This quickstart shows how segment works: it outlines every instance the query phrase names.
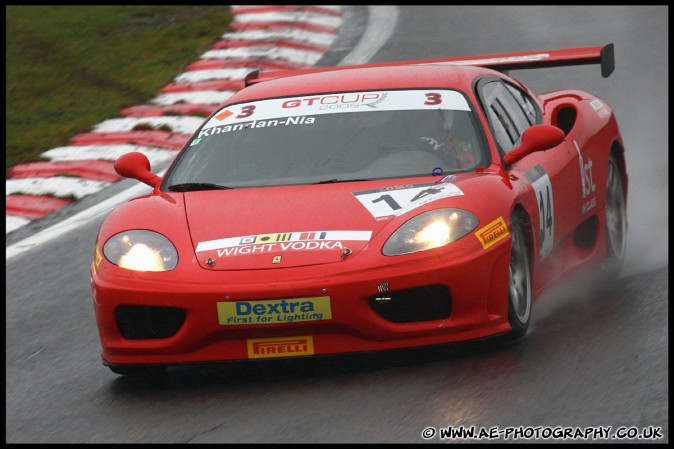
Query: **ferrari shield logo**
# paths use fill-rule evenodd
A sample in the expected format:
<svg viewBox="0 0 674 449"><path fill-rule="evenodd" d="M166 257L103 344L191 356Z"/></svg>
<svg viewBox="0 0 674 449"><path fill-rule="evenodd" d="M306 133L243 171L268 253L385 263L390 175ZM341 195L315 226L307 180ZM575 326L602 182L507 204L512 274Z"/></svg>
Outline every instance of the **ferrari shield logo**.
<svg viewBox="0 0 674 449"><path fill-rule="evenodd" d="M274 256L272 260L273 265L274 264L278 264L281 263L282 256Z"/></svg>

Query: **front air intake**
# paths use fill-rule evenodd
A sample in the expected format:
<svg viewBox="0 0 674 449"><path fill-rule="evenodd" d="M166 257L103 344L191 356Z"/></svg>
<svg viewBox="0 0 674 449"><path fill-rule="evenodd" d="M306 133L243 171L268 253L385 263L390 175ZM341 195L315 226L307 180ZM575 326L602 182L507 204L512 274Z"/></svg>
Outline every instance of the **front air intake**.
<svg viewBox="0 0 674 449"><path fill-rule="evenodd" d="M397 323L419 322L446 319L451 315L452 304L449 290L446 285L431 285L396 291L390 291L371 296L368 303L372 309L386 320Z"/></svg>
<svg viewBox="0 0 674 449"><path fill-rule="evenodd" d="M151 306L120 306L115 309L115 317L120 334L125 338L133 340L167 338L173 336L184 323L186 316L185 310L173 307Z"/></svg>

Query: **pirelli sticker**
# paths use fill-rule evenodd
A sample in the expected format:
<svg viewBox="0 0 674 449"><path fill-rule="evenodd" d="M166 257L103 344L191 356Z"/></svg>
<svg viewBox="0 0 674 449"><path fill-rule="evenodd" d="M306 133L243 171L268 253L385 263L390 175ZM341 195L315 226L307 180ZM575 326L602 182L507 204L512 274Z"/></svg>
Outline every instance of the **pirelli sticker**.
<svg viewBox="0 0 674 449"><path fill-rule="evenodd" d="M263 358L284 357L301 356L314 354L313 336L294 336L292 337L281 337L273 338L251 339L247 340L247 353L249 359Z"/></svg>
<svg viewBox="0 0 674 449"><path fill-rule="evenodd" d="M502 216L475 232L475 235L482 245L484 249L486 249L509 235L509 232L507 226Z"/></svg>

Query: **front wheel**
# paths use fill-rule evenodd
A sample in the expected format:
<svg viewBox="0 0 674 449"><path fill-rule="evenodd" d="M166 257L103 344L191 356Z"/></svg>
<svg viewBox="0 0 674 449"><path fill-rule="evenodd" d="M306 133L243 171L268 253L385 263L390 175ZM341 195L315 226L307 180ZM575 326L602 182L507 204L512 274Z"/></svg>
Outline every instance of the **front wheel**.
<svg viewBox="0 0 674 449"><path fill-rule="evenodd" d="M623 187L623 183L618 163L615 156L611 154L609 161L606 196L606 233L607 257L602 267L610 276L617 277L621 270L624 262L625 256L627 225L626 210L626 201Z"/></svg>
<svg viewBox="0 0 674 449"><path fill-rule="evenodd" d="M508 312L508 317L512 330L506 335L507 339L518 339L526 334L529 326L532 306L532 286L530 260L527 242L525 221L517 214L512 217L511 224L511 249L509 271Z"/></svg>

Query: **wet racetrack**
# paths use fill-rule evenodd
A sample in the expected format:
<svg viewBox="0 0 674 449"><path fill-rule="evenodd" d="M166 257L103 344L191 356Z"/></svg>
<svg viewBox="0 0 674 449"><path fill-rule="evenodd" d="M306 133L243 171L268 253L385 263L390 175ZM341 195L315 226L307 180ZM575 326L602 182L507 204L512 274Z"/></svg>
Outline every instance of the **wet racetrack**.
<svg viewBox="0 0 674 449"><path fill-rule="evenodd" d="M534 306L532 326L526 338L516 344L499 345L480 343L337 357L173 368L161 379L118 377L100 364L100 348L89 287L89 266L100 219L6 261L6 443L310 443L441 442L438 435L424 441L422 431L428 427L523 428L597 428L655 430L663 437L636 441L668 442L668 32L667 7L486 7L401 7L395 33L370 61L397 60L616 44L616 72L608 79L601 78L597 65L510 73L538 92L575 87L603 97L616 111L625 142L630 183L628 257L622 278L612 282L597 280L590 272L543 296ZM38 223L8 238L8 244L47 224Z"/></svg>

